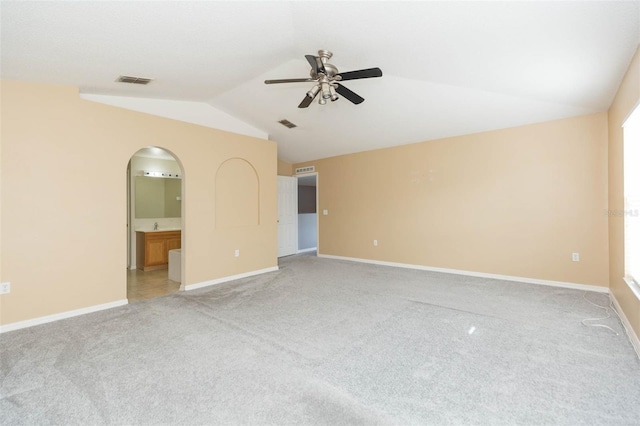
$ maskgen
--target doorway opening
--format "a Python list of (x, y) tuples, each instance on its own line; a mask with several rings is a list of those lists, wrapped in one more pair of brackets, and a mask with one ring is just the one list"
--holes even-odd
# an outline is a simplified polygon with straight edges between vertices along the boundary
[(317, 208), (318, 204), (317, 200), (318, 196), (317, 189), (317, 173), (297, 177), (298, 193), (298, 248), (297, 253), (306, 253), (312, 255), (317, 255), (318, 243), (318, 215)]
[(177, 157), (168, 151), (157, 147), (147, 147), (136, 152), (130, 159), (127, 169), (127, 295), (129, 303), (170, 294), (183, 289), (183, 257), (182, 248), (184, 239), (183, 208), (184, 171)]

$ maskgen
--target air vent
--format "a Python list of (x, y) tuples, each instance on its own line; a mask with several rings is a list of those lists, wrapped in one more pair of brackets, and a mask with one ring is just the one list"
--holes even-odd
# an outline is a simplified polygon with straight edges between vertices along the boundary
[(310, 173), (315, 172), (315, 166), (306, 166), (308, 167), (297, 168), (295, 169), (295, 173), (298, 174)]
[(127, 83), (133, 84), (146, 85), (152, 81), (152, 79), (151, 78), (147, 78), (128, 76), (124, 76), (120, 75), (116, 81), (116, 82)]
[(279, 123), (288, 128), (294, 128), (298, 126), (289, 121), (285, 119), (278, 121)]

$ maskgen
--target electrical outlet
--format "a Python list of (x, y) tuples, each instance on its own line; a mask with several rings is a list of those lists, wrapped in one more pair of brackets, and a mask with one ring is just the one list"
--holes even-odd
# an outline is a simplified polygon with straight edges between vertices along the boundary
[(3, 282), (5, 283), (0, 283), (0, 294), (6, 294), (10, 293), (10, 282)]
[(240, 250), (238, 249), (236, 249), (234, 255), (235, 257), (239, 257), (240, 255)]
[(328, 215), (328, 210), (326, 209), (323, 210), (323, 215)]
[(576, 252), (572, 253), (572, 261), (577, 262), (581, 261), (580, 260), (580, 256), (579, 253), (574, 253)]
[(374, 239), (373, 241), (373, 245), (376, 246), (378, 246), (378, 240)]

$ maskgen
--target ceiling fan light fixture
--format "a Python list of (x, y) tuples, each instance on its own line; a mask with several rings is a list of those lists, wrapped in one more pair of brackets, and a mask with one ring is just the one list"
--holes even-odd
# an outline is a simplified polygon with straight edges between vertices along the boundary
[(325, 98), (323, 97), (319, 97), (319, 104), (321, 105), (325, 105), (327, 102)]
[(322, 85), (322, 98), (326, 100), (329, 99), (331, 99), (332, 95), (330, 89), (330, 85), (327, 83), (323, 82)]
[(331, 100), (332, 102), (338, 100), (339, 98), (339, 96), (337, 94), (333, 85), (330, 85), (330, 90)]
[(307, 92), (307, 96), (312, 99), (317, 95), (320, 90), (320, 86), (319, 85), (315, 85), (312, 89)]

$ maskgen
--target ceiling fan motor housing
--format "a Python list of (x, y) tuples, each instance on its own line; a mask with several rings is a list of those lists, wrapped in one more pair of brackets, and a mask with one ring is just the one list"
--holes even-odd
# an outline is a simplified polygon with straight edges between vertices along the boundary
[(327, 63), (324, 64), (324, 65), (327, 77), (332, 78), (333, 78), (339, 73), (338, 69), (334, 65)]
[[(318, 64), (318, 69), (324, 68), (324, 72), (325, 76), (329, 79), (334, 79), (339, 73), (337, 67), (327, 62), (333, 55), (331, 51), (325, 50), (319, 50), (317, 59), (319, 59), (321, 63)], [(311, 69), (310, 74), (311, 78), (318, 79), (318, 73), (315, 72), (315, 69)]]

